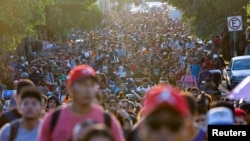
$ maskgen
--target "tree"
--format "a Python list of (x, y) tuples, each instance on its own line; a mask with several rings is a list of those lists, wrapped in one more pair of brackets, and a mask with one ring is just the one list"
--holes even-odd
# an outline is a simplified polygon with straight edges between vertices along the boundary
[(48, 33), (46, 33), (53, 37), (49, 37), (50, 39), (56, 37), (67, 34), (73, 28), (78, 28), (81, 22), (83, 16), (85, 12), (89, 12), (88, 11), (89, 6), (96, 2), (96, 0), (54, 0), (54, 5), (47, 8), (46, 11), (46, 29)]
[[(248, 3), (246, 7), (247, 17), (247, 23), (250, 23), (250, 17), (249, 19), (250, 15), (250, 3)], [(249, 27), (248, 26), (248, 28), (249, 28)]]
[(35, 32), (35, 27), (39, 25), (44, 25), (45, 23), (45, 15), (44, 11), (45, 7), (51, 4), (53, 4), (53, 0), (34, 0), (36, 1), (30, 0), (2, 0), (0, 3), (0, 10), (1, 8), (0, 17), (0, 33), (1, 49), (5, 49), (6, 46), (10, 46), (15, 47), (18, 42), (24, 37), (27, 37), (34, 34)]
[(101, 22), (103, 18), (103, 14), (97, 6), (96, 4), (92, 4), (92, 5), (88, 7), (86, 12), (83, 15), (83, 20), (81, 22), (80, 27), (82, 30), (86, 30), (89, 31), (98, 26)]
[(238, 1), (232, 0), (181, 0), (168, 0), (169, 2), (178, 8), (183, 12), (183, 18), (188, 21), (192, 28), (193, 33), (194, 33), (198, 36), (204, 39), (211, 36), (219, 34), (226, 28), (227, 24), (227, 20), (226, 20), (228, 16), (241, 15), (243, 16), (243, 20), (245, 19), (246, 13), (244, 9), (243, 8), (248, 2), (248, 0), (236, 0)]
[[(227, 27), (227, 18), (228, 16), (232, 16), (241, 15), (244, 22), (245, 20), (246, 22), (246, 12), (244, 8), (250, 0), (214, 0), (167, 0), (174, 6), (175, 6), (180, 9), (183, 13), (183, 18), (191, 27), (191, 31), (197, 36), (203, 39), (212, 39), (210, 38), (216, 35), (222, 35), (222, 36), (224, 40), (224, 46), (225, 51), (229, 51), (228, 53), (224, 53), (228, 56), (232, 56), (233, 40), (233, 34), (229, 33)], [(237, 50), (239, 54), (237, 55), (241, 55), (245, 45), (244, 40), (244, 36), (243, 32), (237, 32)], [(242, 25), (246, 25), (245, 21)]]
[[(115, 6), (116, 10), (121, 11), (125, 8), (126, 5), (134, 1), (136, 0), (134, 0), (111, 0), (112, 3), (118, 2), (119, 4), (116, 8)], [(135, 1), (139, 1), (137, 0)]]

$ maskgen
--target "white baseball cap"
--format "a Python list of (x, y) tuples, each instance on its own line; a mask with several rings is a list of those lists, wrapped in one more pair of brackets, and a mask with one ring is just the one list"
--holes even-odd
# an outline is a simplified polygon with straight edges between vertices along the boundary
[(218, 108), (213, 108), (208, 111), (207, 116), (207, 124), (210, 125), (233, 125), (234, 123), (234, 117), (233, 113), (229, 108), (223, 107), (216, 107)]

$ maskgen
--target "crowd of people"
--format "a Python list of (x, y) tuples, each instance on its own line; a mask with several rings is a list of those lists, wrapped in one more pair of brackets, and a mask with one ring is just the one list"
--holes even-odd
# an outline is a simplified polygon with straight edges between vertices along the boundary
[[(44, 42), (42, 51), (34, 53), (29, 59), (25, 57), (11, 56), (8, 62), (2, 64), (1, 82), (2, 98), (0, 122), (0, 141), (126, 141), (154, 141), (158, 140), (173, 141), (202, 141), (206, 140), (207, 125), (218, 125), (222, 124), (235, 125), (244, 125), (249, 124), (249, 104), (244, 102), (236, 104), (229, 100), (222, 98), (218, 88), (221, 81), (221, 74), (217, 75), (210, 72), (210, 70), (217, 70), (221, 72), (225, 66), (224, 61), (220, 56), (217, 47), (197, 41), (195, 37), (190, 36), (189, 28), (180, 21), (171, 19), (166, 11), (159, 11), (155, 12), (130, 14), (126, 13), (120, 14), (114, 12), (107, 15), (100, 27), (89, 33), (77, 31), (76, 35), (82, 39), (80, 43), (73, 39), (66, 44), (60, 44)], [(13, 95), (8, 94), (9, 90), (15, 90)]]

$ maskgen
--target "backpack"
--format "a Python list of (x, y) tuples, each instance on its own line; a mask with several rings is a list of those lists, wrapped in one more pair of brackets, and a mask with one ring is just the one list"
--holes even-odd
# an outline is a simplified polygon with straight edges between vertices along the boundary
[[(52, 115), (52, 119), (51, 122), (50, 131), (51, 135), (53, 133), (54, 129), (56, 126), (58, 119), (60, 115), (61, 109), (56, 110)], [(111, 128), (112, 127), (111, 122), (111, 117), (109, 113), (105, 112), (103, 113), (104, 115), (104, 119), (105, 125), (109, 128)]]
[(11, 122), (10, 128), (10, 132), (9, 141), (14, 141), (18, 133), (18, 131), (20, 124), (19, 120), (14, 121), (12, 124)]

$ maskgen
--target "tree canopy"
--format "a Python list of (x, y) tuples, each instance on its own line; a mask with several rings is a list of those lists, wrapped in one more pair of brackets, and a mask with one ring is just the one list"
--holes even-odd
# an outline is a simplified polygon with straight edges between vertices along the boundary
[(244, 22), (246, 19), (246, 12), (244, 8), (250, 0), (195, 0), (167, 0), (169, 3), (178, 8), (183, 12), (183, 18), (186, 19), (191, 26), (192, 27), (191, 31), (196, 35), (204, 39), (209, 37), (215, 35), (219, 34), (227, 28), (227, 17), (230, 16), (242, 15)]
[[(247, 14), (248, 19), (247, 17), (247, 23), (250, 23), (250, 17), (249, 19), (250, 15), (250, 3), (249, 3), (246, 8)], [(249, 26), (248, 27), (249, 29)]]
[(93, 4), (97, 1), (95, 0), (54, 0), (54, 5), (47, 8), (46, 11), (46, 29), (51, 33), (54, 35), (62, 35), (68, 33), (73, 28), (79, 28), (80, 23), (84, 20), (84, 15), (90, 11), (93, 10)]
[(46, 6), (53, 4), (53, 0), (37, 0), (33, 1), (29, 0), (3, 0), (5, 1), (0, 1), (0, 10), (1, 8), (0, 17), (0, 40), (2, 41), (4, 40), (8, 42), (13, 39), (17, 40), (22, 38), (23, 37), (28, 36), (34, 33), (35, 33), (35, 27), (38, 25), (45, 25), (45, 14), (44, 10)]
[(85, 11), (81, 20), (80, 27), (83, 30), (87, 30), (87, 31), (91, 30), (100, 24), (103, 18), (103, 14), (97, 6), (96, 4), (93, 4), (87, 8), (86, 13)]
[(23, 38), (35, 36), (33, 35), (38, 34), (46, 34), (50, 33), (51, 36), (58, 35), (64, 35), (69, 32), (73, 28), (79, 28), (81, 23), (84, 27), (83, 29), (88, 28), (88, 29), (93, 28), (102, 20), (102, 14), (94, 3), (97, 1), (95, 0), (34, 0), (0, 0), (0, 7), (1, 10), (0, 15), (0, 40), (1, 46), (11, 46), (15, 48), (17, 43)]

